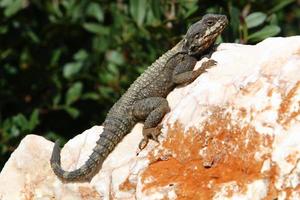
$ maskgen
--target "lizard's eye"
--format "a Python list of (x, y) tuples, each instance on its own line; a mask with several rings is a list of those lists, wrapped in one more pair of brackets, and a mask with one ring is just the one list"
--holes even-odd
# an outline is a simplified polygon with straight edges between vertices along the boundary
[(209, 26), (211, 26), (215, 23), (211, 20), (209, 20), (205, 23)]

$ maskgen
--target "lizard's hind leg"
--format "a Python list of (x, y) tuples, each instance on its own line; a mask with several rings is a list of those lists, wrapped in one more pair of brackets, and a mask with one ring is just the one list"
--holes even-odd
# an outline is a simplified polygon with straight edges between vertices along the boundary
[(139, 145), (139, 147), (141, 150), (145, 148), (148, 143), (149, 139), (153, 140), (158, 141), (157, 137), (161, 132), (161, 126), (159, 126), (159, 124), (164, 116), (170, 109), (168, 103), (166, 99), (161, 97), (148, 97), (150, 98), (143, 99), (136, 102), (133, 107), (133, 113), (136, 118), (140, 120), (144, 121), (143, 134), (144, 138), (142, 140)]

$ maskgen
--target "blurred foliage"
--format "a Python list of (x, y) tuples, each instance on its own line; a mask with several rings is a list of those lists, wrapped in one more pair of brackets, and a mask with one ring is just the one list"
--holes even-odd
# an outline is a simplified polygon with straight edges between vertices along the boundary
[(299, 34), (299, 19), (300, 15), (299, 4), (296, 0), (276, 0), (272, 1), (262, 0), (240, 1), (180, 0), (121, 0), (113, 1), (47, 0), (43, 1), (35, 0), (0, 0), (0, 132), (0, 167), (4, 164), (10, 154), (25, 135), (30, 133), (39, 134), (53, 140), (58, 138), (65, 140), (70, 138), (93, 125), (101, 124), (108, 110), (112, 105), (144, 69), (163, 53), (179, 41), (189, 25), (199, 19), (206, 13), (224, 13), (230, 18), (230, 24), (223, 36), (218, 39), (219, 42), (255, 43), (271, 36), (287, 36)]

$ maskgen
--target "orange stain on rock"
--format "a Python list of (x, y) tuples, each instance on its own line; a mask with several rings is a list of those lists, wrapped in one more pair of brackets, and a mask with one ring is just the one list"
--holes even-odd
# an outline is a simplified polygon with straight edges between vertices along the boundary
[(300, 81), (298, 81), (295, 85), (287, 94), (283, 99), (278, 112), (278, 122), (285, 126), (287, 126), (290, 122), (290, 121), (294, 119), (299, 115), (300, 115), (300, 101), (298, 101), (299, 107), (298, 105), (298, 110), (292, 111), (291, 112), (292, 99), (298, 94), (296, 93), (300, 93)]
[[(298, 193), (296, 194), (300, 195), (300, 185), (297, 186), (297, 187), (293, 189), (291, 188), (289, 188), (285, 189), (286, 195), (286, 199), (292, 199), (292, 196), (293, 192)], [(293, 199), (295, 199), (294, 197)]]
[[(269, 170), (261, 172), (263, 162), (268, 159), (272, 161), (270, 152), (271, 152), (273, 140), (272, 136), (258, 133), (251, 125), (241, 127), (238, 121), (234, 121), (231, 117), (231, 114), (224, 109), (216, 107), (211, 109), (212, 115), (203, 123), (201, 129), (191, 128), (184, 133), (184, 127), (178, 122), (170, 126), (165, 141), (158, 153), (156, 148), (149, 154), (150, 166), (142, 173), (143, 191), (146, 194), (160, 187), (170, 187), (170, 190), (175, 190), (178, 199), (195, 199), (199, 200), (204, 199), (211, 199), (222, 189), (229, 198), (234, 194), (246, 192), (248, 184), (254, 181), (263, 179), (268, 180), (268, 191), (265, 200), (277, 199), (279, 192), (274, 185), (279, 174), (278, 166), (272, 162)], [(284, 96), (278, 112), (278, 121), (281, 125), (286, 126), (300, 114), (300, 110), (292, 110), (295, 96), (299, 94), (300, 84), (300, 80), (288, 91), (286, 96)], [(239, 108), (238, 117), (241, 119), (250, 115), (252, 121), (255, 116), (253, 116), (254, 110), (247, 111), (247, 108)], [(257, 92), (261, 85), (259, 82), (250, 86), (242, 90), (253, 93)], [(275, 91), (271, 88), (266, 96), (271, 97)], [(235, 187), (225, 187), (225, 183), (234, 183)], [(288, 162), (296, 162), (291, 156), (287, 158)], [(129, 189), (136, 187), (129, 183)], [(285, 190), (290, 195), (292, 190), (288, 189)], [(270, 105), (266, 110), (273, 109)], [(124, 189), (128, 185), (124, 183)]]
[(86, 200), (96, 200), (101, 199), (101, 196), (100, 195), (95, 188), (92, 188), (83, 186), (79, 186), (78, 188), (80, 196), (81, 196), (81, 199)]
[[(163, 143), (164, 151), (155, 156), (153, 151), (150, 159), (154, 159), (148, 168), (144, 171), (142, 180), (144, 184), (143, 192), (151, 191), (152, 188), (170, 186), (176, 185), (176, 194), (179, 199), (211, 199), (219, 191), (224, 183), (235, 181), (238, 187), (239, 192), (243, 193), (246, 189), (245, 186), (252, 181), (263, 178), (270, 175), (260, 173), (263, 162), (269, 155), (264, 155), (259, 159), (255, 159), (255, 153), (259, 151), (261, 147), (270, 148), (272, 143), (272, 138), (269, 136), (261, 135), (254, 130), (252, 126), (241, 127), (232, 123), (230, 114), (221, 109), (215, 109), (212, 116), (204, 124), (202, 131), (192, 128), (188, 131), (184, 133), (183, 128), (179, 123), (175, 123), (173, 127), (169, 129), (167, 140)], [(234, 193), (227, 188), (227, 196), (231, 196)], [(166, 153), (169, 158), (165, 159)]]
[(299, 152), (297, 151), (289, 155), (285, 158), (286, 161), (293, 165), (296, 165), (298, 161), (298, 156)]
[(273, 200), (278, 198), (278, 193), (280, 192), (276, 189), (275, 184), (277, 176), (279, 173), (279, 167), (273, 163), (272, 162), (270, 170), (268, 172), (264, 173), (264, 177), (269, 181), (268, 190), (266, 197), (262, 200)]
[(136, 188), (136, 184), (131, 182), (130, 181), (128, 176), (127, 178), (119, 187), (120, 190), (125, 191), (135, 190)]

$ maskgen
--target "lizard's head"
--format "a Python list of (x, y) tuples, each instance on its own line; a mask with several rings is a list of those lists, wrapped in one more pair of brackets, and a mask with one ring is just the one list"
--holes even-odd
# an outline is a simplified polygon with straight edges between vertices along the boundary
[(227, 17), (225, 15), (211, 14), (207, 14), (200, 20), (192, 25), (188, 30), (185, 36), (184, 41), (184, 47), (183, 45), (184, 50), (188, 51), (189, 56), (190, 55), (196, 55), (200, 54), (214, 43), (218, 35), (220, 35), (228, 23)]

